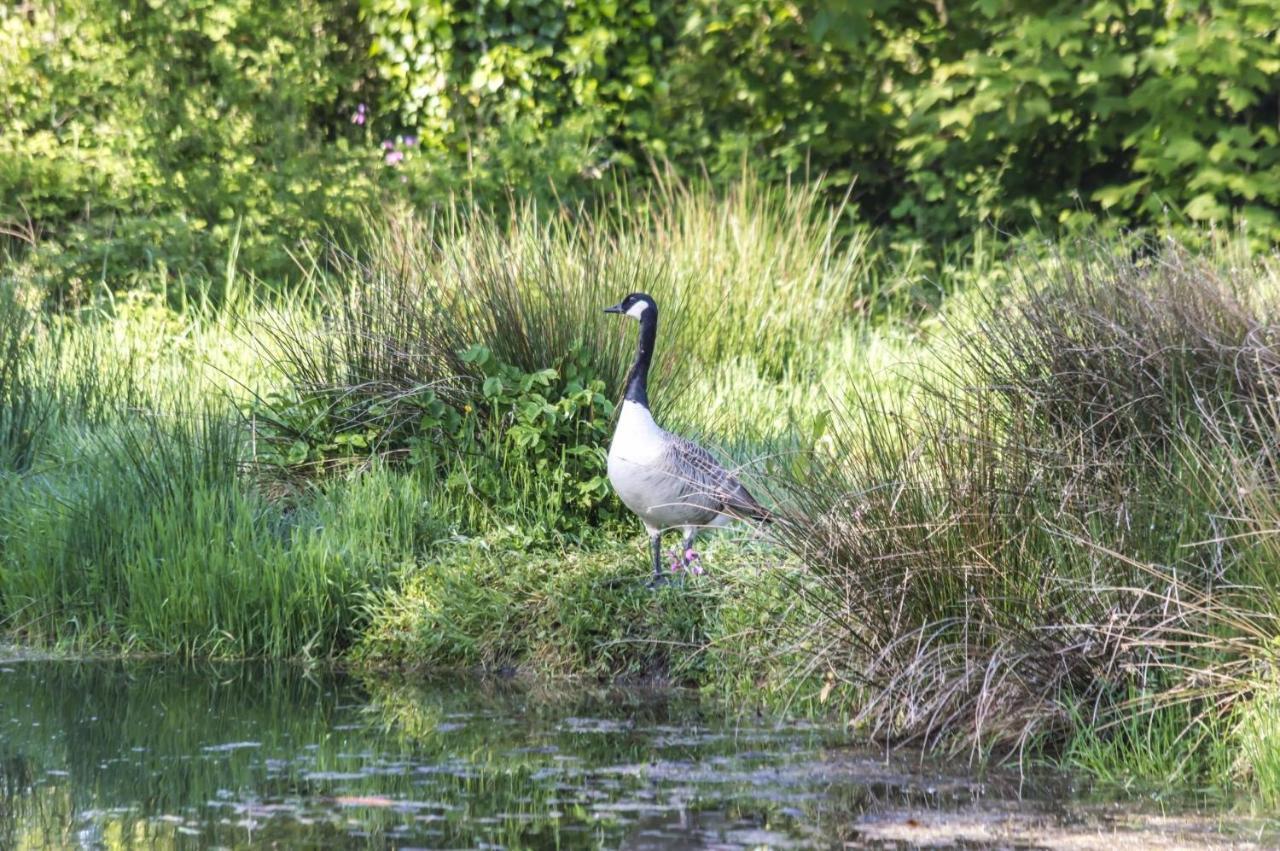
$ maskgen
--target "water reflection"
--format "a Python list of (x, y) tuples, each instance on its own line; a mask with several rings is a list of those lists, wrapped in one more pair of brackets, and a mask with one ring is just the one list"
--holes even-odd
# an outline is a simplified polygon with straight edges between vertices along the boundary
[(905, 808), (950, 809), (992, 793), (992, 787), (894, 767), (837, 746), (837, 731), (796, 723), (784, 725), (724, 718), (687, 695), (638, 691), (527, 687), (503, 682), (398, 682), (276, 665), (201, 665), (29, 661), (0, 665), (0, 848), (414, 847), (625, 848), (823, 847), (849, 837), (857, 814)]

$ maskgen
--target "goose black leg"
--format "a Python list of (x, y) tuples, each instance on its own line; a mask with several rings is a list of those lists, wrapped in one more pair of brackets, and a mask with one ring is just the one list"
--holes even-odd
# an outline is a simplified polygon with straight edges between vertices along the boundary
[(653, 575), (648, 585), (651, 588), (655, 588), (666, 583), (667, 580), (663, 573), (662, 567), (661, 540), (661, 531), (650, 533), (650, 540), (652, 556), (653, 571)]

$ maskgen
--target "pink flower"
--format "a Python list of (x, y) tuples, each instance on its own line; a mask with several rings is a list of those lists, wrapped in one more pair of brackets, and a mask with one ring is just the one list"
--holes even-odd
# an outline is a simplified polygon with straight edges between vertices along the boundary
[(401, 151), (395, 150), (391, 150), (386, 153), (384, 158), (387, 165), (394, 166), (403, 160), (405, 154)]
[(691, 575), (701, 575), (704, 571), (700, 563), (700, 555), (691, 548), (687, 548), (682, 553), (677, 550), (669, 550), (666, 555), (671, 559), (670, 568), (671, 572), (679, 572), (687, 569)]
[(395, 143), (390, 140), (384, 140), (381, 145), (383, 150), (388, 151), (392, 151), (395, 147)]
[(365, 124), (367, 116), (367, 109), (366, 104), (360, 103), (357, 107), (356, 111), (351, 117), (351, 122), (359, 126), (363, 126)]

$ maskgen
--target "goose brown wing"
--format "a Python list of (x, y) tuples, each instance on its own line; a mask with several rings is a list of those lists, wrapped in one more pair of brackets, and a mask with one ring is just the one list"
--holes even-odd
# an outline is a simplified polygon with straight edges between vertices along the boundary
[(676, 435), (671, 435), (668, 451), (669, 460), (676, 475), (687, 481), (696, 492), (707, 496), (720, 504), (721, 510), (730, 515), (759, 520), (769, 520), (769, 511), (761, 506), (739, 480), (719, 463), (706, 449), (691, 441)]

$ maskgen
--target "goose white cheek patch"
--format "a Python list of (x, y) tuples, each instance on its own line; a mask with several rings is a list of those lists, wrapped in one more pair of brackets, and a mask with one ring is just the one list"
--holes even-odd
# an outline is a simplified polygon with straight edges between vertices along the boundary
[(633, 318), (640, 319), (644, 312), (649, 306), (647, 302), (643, 301), (638, 301), (627, 310), (627, 315)]

